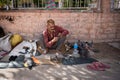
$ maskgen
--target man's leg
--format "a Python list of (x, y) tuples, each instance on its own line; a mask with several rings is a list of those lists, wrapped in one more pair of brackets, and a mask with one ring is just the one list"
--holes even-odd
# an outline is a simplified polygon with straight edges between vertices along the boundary
[(44, 41), (43, 34), (41, 34), (40, 37), (39, 41), (36, 42), (37, 46), (37, 49), (40, 53), (45, 54), (47, 53), (47, 51)]
[(41, 33), (40, 38), (37, 42), (37, 46), (39, 46), (43, 49), (46, 49), (44, 41), (43, 34), (42, 35)]
[(61, 46), (63, 45), (65, 40), (66, 40), (66, 37), (63, 37), (61, 38), (51, 47), (57, 50), (60, 50)]

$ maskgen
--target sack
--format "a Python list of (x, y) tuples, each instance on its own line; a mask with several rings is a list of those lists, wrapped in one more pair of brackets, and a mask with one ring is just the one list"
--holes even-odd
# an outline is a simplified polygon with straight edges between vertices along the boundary
[(0, 48), (5, 51), (9, 52), (12, 48), (9, 40), (12, 34), (9, 34), (1, 38), (0, 39)]
[(8, 53), (4, 51), (0, 51), (0, 60), (5, 56), (8, 54)]
[[(34, 56), (36, 53), (36, 42), (33, 42), (23, 41), (19, 44), (13, 49), (12, 50), (9, 54), (9, 56), (16, 56), (23, 55), (25, 53), (27, 52), (27, 53), (33, 50), (32, 49), (34, 49), (34, 50), (35, 51), (31, 52)], [(25, 49), (24, 50), (23, 47), (28, 47), (29, 48), (26, 52)], [(26, 55), (26, 53), (25, 56), (29, 56), (30, 55)], [(23, 54), (22, 54), (20, 53), (24, 53)]]

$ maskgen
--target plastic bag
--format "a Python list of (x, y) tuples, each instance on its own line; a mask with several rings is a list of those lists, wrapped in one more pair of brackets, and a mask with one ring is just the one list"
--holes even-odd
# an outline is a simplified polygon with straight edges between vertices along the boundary
[(23, 41), (22, 36), (18, 34), (14, 34), (11, 38), (10, 40), (12, 47), (14, 47), (18, 44)]
[(8, 52), (12, 49), (11, 44), (9, 40), (12, 35), (13, 34), (9, 34), (1, 38), (0, 39), (0, 48), (3, 50)]

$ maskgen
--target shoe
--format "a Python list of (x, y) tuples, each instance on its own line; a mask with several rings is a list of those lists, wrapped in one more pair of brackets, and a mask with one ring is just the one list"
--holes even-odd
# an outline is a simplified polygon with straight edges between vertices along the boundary
[(57, 56), (53, 56), (55, 57), (51, 57), (50, 60), (51, 61), (55, 63), (61, 63), (62, 62), (62, 58), (61, 58)]
[(42, 46), (40, 46), (36, 49), (42, 54), (47, 54), (48, 53), (48, 49), (44, 49), (40, 47)]

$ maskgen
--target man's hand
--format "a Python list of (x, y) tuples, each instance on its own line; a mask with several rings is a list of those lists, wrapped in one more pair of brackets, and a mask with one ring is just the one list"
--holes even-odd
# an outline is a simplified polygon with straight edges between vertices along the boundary
[(57, 42), (59, 38), (60, 37), (54, 37), (52, 40), (52, 42)]
[(58, 37), (62, 37), (62, 34), (60, 33), (59, 32)]

